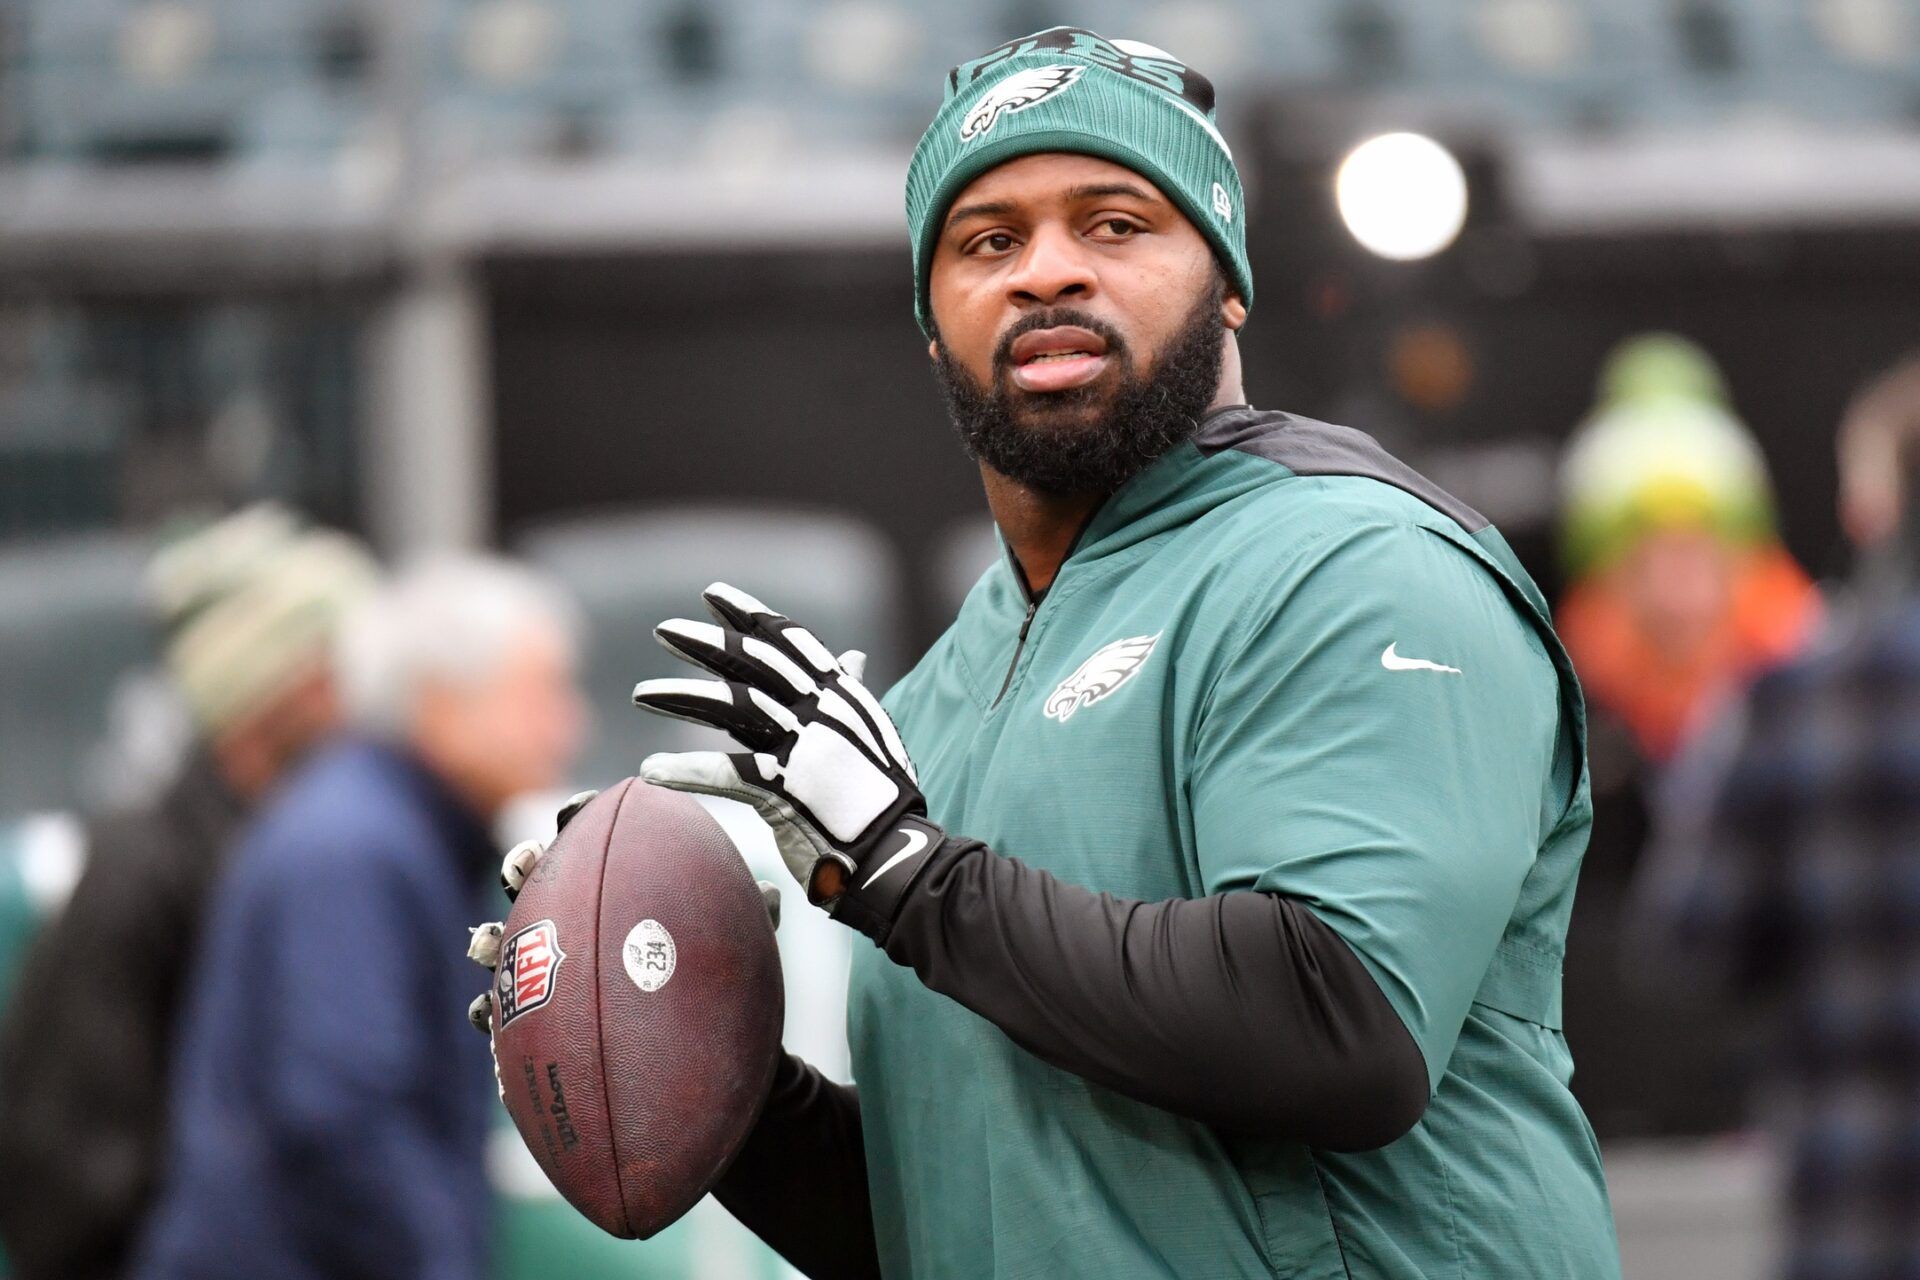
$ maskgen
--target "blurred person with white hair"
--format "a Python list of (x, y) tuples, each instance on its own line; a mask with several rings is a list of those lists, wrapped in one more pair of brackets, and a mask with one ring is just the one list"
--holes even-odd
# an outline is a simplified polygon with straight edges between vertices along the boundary
[(154, 1194), (165, 1137), (169, 1063), (191, 956), (210, 892), (247, 814), (283, 774), (339, 727), (340, 710), (331, 655), (338, 619), (376, 583), (376, 566), (358, 542), (339, 533), (306, 527), (289, 511), (265, 504), (239, 512), (172, 543), (157, 555), (147, 577), (168, 676), (192, 714), (196, 742), (165, 790), (152, 801), (94, 818), (85, 829), (88, 863), (69, 903), (32, 944), (0, 1043), (0, 1223), (17, 1280), (94, 1280), (119, 1275)]
[(310, 760), (286, 785), (245, 838), (217, 895), (197, 963), (178, 1062), (174, 1123), (162, 1199), (140, 1247), (134, 1276), (310, 1280), (326, 1277), (478, 1277), (486, 1274), (490, 1203), (483, 1156), (495, 1091), (487, 1054), (463, 1025), (471, 972), (444, 939), (462, 932), (497, 855), (489, 824), (513, 796), (558, 785), (580, 741), (584, 717), (574, 682), (575, 624), (570, 607), (537, 578), (502, 561), (445, 557), (405, 571), (347, 619), (337, 654), (341, 691), (353, 735)]

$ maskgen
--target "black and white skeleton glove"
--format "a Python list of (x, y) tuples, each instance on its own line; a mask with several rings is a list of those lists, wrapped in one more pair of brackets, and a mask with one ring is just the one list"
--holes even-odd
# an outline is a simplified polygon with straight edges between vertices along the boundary
[(656, 628), (656, 636), (671, 652), (721, 678), (714, 680), (674, 678), (643, 681), (633, 691), (636, 704), (656, 713), (719, 728), (745, 748), (735, 753), (709, 751), (653, 754), (641, 762), (640, 777), (651, 784), (738, 799), (752, 806), (770, 826), (783, 860), (814, 902), (883, 945), (901, 900), (930, 853), (939, 848), (946, 834), (928, 819), (913, 764), (891, 719), (861, 681), (865, 658), (854, 651), (836, 658), (811, 632), (736, 588), (717, 582), (702, 594), (715, 623), (673, 618)]

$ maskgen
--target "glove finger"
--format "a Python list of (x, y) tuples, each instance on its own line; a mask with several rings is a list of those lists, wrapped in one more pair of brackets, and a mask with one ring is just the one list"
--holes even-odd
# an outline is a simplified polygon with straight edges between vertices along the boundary
[(632, 692), (632, 702), (644, 709), (676, 719), (728, 730), (742, 713), (741, 700), (736, 698), (736, 685), (725, 682), (673, 677), (644, 680), (636, 684)]
[[(865, 666), (865, 655), (856, 649), (847, 651), (858, 669), (853, 671), (831, 653), (809, 630), (774, 612), (756, 598), (725, 583), (713, 583), (702, 596), (716, 617), (742, 634), (747, 642), (759, 634), (799, 660), (817, 684), (823, 685), (820, 708), (842, 724), (876, 756), (895, 764), (917, 783), (917, 774), (893, 723), (861, 681)], [(829, 682), (843, 690), (850, 703), (830, 698)], [(848, 714), (857, 706), (859, 714)]]
[(469, 1022), (476, 1030), (485, 1035), (491, 1036), (492, 995), (490, 990), (480, 994), (470, 1004), (467, 1012)]
[(838, 663), (844, 673), (856, 681), (863, 681), (868, 658), (865, 652), (855, 649), (849, 649), (838, 656)]
[[(770, 799), (761, 788), (745, 780), (737, 762), (752, 762), (755, 756), (711, 751), (691, 751), (675, 753), (656, 753), (645, 758), (641, 763), (639, 775), (644, 781), (678, 790), (716, 795), (743, 801), (758, 809)], [(769, 768), (777, 769), (779, 764), (770, 756), (765, 756)], [(755, 770), (749, 763), (749, 769), (759, 776), (764, 770)]]
[(709, 611), (723, 624), (743, 633), (756, 632), (772, 629), (766, 624), (783, 624), (791, 621), (750, 594), (726, 583), (715, 581), (702, 592), (702, 598)]
[[(873, 726), (830, 686), (819, 685), (788, 655), (762, 639), (710, 624), (674, 618), (656, 628), (656, 637), (671, 651), (735, 682), (720, 687), (710, 682), (661, 680), (645, 682), (635, 690), (635, 700), (664, 714), (720, 728), (751, 750), (768, 750), (777, 745), (776, 736), (764, 731), (747, 733), (732, 715), (751, 700), (740, 696), (744, 687), (788, 705), (813, 695), (820, 710), (863, 744), (876, 761), (885, 762), (889, 755)], [(792, 716), (768, 711), (782, 731), (796, 732), (799, 724)], [(721, 688), (729, 692), (722, 708)]]
[(795, 659), (816, 679), (838, 673), (835, 657), (807, 628), (772, 610), (756, 598), (725, 583), (715, 582), (703, 594), (703, 599), (716, 618), (744, 635), (756, 636), (773, 644)]
[(655, 629), (656, 639), (672, 653), (727, 680), (753, 685), (789, 704), (817, 690), (817, 681), (786, 653), (765, 639), (709, 623), (675, 618), (661, 624)]
[(545, 845), (539, 840), (525, 840), (514, 846), (503, 859), (500, 877), (502, 887), (510, 902), (516, 900), (526, 881), (545, 852)]
[(767, 909), (773, 927), (777, 932), (781, 916), (781, 892), (778, 886), (770, 882), (762, 880), (756, 883)]
[(574, 816), (599, 794), (598, 790), (589, 789), (575, 793), (558, 812), (556, 823), (556, 831), (564, 829)]
[[(753, 808), (772, 830), (777, 848), (792, 875), (804, 886), (811, 886), (822, 858), (839, 860), (851, 873), (852, 862), (834, 850), (812, 814), (778, 790), (776, 784), (786, 770), (779, 760), (764, 753), (685, 752), (655, 754), (642, 762), (640, 776), (645, 780), (680, 790), (716, 795), (744, 802)], [(821, 734), (847, 753), (855, 750), (846, 738), (822, 727)]]
[(887, 762), (887, 753), (875, 735), (873, 726), (838, 692), (831, 688), (824, 688), (818, 696), (816, 705), (820, 714), (837, 724), (862, 745), (875, 762), (884, 766)]
[(840, 690), (849, 700), (863, 711), (884, 744), (885, 754), (917, 784), (917, 772), (891, 718), (866, 686), (855, 677), (838, 682)]
[(470, 929), (470, 940), (467, 952), (468, 958), (490, 970), (496, 970), (503, 939), (504, 929), (502, 922), (487, 922)]
[(722, 730), (751, 750), (773, 750), (786, 736), (799, 731), (799, 722), (791, 711), (756, 688), (744, 684), (671, 678), (643, 681), (636, 685), (632, 697), (636, 705), (658, 714)]

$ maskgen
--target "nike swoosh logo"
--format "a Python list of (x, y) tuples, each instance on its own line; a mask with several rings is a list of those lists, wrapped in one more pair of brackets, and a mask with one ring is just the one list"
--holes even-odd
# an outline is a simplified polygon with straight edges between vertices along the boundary
[(1389, 644), (1381, 656), (1381, 665), (1389, 671), (1426, 670), (1456, 674), (1463, 674), (1459, 668), (1438, 663), (1423, 659), (1402, 657), (1396, 653), (1397, 642)]
[(898, 833), (907, 837), (907, 845), (887, 859), (860, 886), (863, 890), (871, 885), (894, 867), (918, 853), (928, 845), (928, 837), (924, 832), (902, 828)]

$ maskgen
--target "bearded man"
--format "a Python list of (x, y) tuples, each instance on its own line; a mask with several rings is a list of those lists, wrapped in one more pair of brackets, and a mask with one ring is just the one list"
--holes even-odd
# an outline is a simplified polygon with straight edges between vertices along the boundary
[[(849, 1027), (856, 1091), (787, 1059), (756, 1130), (716, 1193), (735, 1214), (809, 1275), (909, 1277), (1615, 1277), (1620, 1270), (1598, 1153), (1568, 1086), (1572, 1065), (1560, 1027), (1559, 967), (1574, 881), (1591, 822), (1580, 693), (1537, 590), (1489, 523), (1352, 430), (1248, 407), (1236, 340), (1253, 298), (1241, 187), (1205, 78), (1157, 49), (1057, 27), (958, 66), (907, 177), (919, 320), (961, 436), (978, 463), (1006, 554), (975, 586), (951, 628), (880, 706), (860, 682), (860, 666), (745, 592), (717, 583), (705, 596), (716, 622), (667, 621), (659, 638), (720, 679), (645, 681), (634, 695), (648, 709), (726, 728), (745, 750), (650, 756), (643, 779), (753, 803), (812, 900), (875, 944), (855, 949)], [(509, 855), (509, 887), (523, 880), (539, 848)]]

